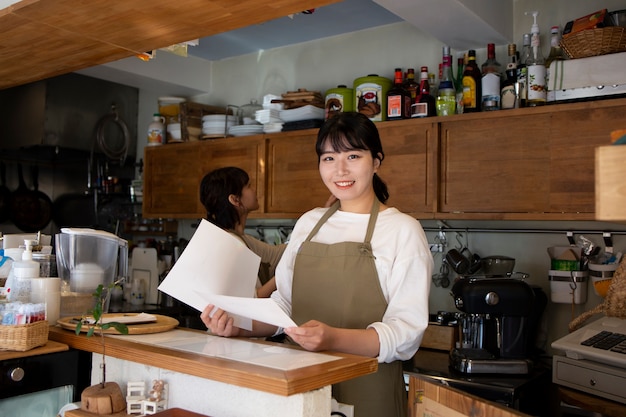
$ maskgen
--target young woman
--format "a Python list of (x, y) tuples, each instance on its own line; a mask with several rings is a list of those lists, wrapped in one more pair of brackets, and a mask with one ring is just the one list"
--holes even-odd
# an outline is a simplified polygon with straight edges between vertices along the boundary
[(265, 243), (245, 233), (245, 226), (249, 212), (257, 210), (259, 206), (257, 195), (249, 180), (249, 176), (244, 170), (237, 167), (227, 167), (214, 170), (205, 175), (200, 184), (200, 199), (207, 212), (206, 219), (217, 226), (236, 235), (255, 253), (261, 257), (261, 264), (257, 286), (257, 297), (263, 298), (268, 297), (276, 288), (274, 276), (274, 270), (284, 251), (286, 245), (273, 245)]
[(271, 296), (297, 323), (298, 327), (282, 329), (256, 321), (251, 332), (234, 327), (227, 313), (209, 304), (201, 315), (202, 320), (214, 334), (225, 336), (260, 336), (284, 331), (292, 341), (309, 351), (337, 351), (378, 358), (379, 366), (377, 373), (333, 385), (333, 396), (340, 402), (354, 405), (356, 417), (405, 417), (407, 399), (400, 361), (410, 359), (418, 349), (428, 322), (428, 300), (433, 262), (422, 227), (417, 220), (384, 204), (388, 198), (387, 188), (377, 173), (385, 156), (376, 126), (364, 115), (357, 113), (341, 113), (326, 122), (319, 132), (316, 147), (321, 178), (337, 201), (329, 208), (318, 208), (305, 213), (296, 223), (287, 248), (276, 270), (277, 290)]

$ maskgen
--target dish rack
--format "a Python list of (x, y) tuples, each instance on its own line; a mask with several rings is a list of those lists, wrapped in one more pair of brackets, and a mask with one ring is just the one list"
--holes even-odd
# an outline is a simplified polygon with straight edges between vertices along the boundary
[(21, 325), (0, 325), (0, 349), (12, 351), (27, 351), (36, 347), (42, 346), (46, 344), (48, 340), (49, 325), (47, 319), (33, 323)]
[(566, 36), (560, 42), (561, 47), (571, 59), (604, 55), (626, 51), (626, 35), (624, 34), (625, 28), (616, 26), (610, 27), (583, 30)]

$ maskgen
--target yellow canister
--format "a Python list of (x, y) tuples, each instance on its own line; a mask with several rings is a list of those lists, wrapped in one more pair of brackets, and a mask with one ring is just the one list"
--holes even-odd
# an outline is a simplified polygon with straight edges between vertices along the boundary
[(356, 111), (365, 114), (371, 120), (375, 122), (386, 120), (387, 109), (386, 108), (386, 97), (388, 90), (392, 87), (392, 82), (390, 79), (373, 74), (367, 76), (358, 78), (354, 80), (354, 91), (355, 95)]
[(333, 88), (326, 91), (325, 98), (325, 118), (327, 119), (338, 113), (345, 112), (350, 112), (355, 110), (354, 105), (354, 90), (344, 85), (338, 85), (337, 88)]

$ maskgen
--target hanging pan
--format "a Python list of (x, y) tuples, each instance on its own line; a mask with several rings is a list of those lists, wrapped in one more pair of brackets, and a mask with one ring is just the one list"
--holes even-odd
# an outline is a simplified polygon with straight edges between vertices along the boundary
[(34, 190), (30, 190), (25, 183), (21, 164), (18, 164), (18, 176), (19, 184), (17, 189), (11, 194), (10, 207), (10, 219), (20, 230), (31, 233), (39, 231), (48, 225), (52, 216), (52, 203), (49, 197), (44, 193), (38, 190), (38, 168), (33, 166), (31, 174), (34, 186)]
[(4, 162), (0, 161), (0, 223), (3, 223), (9, 220), (10, 206), (11, 191), (6, 185), (6, 167)]

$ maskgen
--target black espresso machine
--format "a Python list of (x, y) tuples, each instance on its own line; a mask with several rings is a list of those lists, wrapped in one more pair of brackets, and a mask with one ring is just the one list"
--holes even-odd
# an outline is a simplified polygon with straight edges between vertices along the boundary
[(532, 369), (535, 340), (540, 319), (547, 303), (547, 297), (541, 288), (531, 286), (522, 279), (509, 276), (463, 276), (456, 281), (451, 290), (455, 305), (462, 313), (459, 317), (460, 339), (459, 346), (450, 352), (450, 367), (458, 371), (469, 374), (527, 374)]

